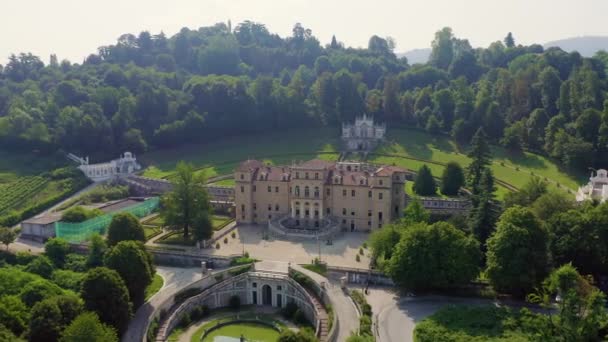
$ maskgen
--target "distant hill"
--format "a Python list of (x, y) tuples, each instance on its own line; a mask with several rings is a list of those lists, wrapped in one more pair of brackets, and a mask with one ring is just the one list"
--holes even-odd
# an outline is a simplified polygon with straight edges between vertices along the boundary
[(587, 57), (592, 57), (596, 52), (600, 50), (604, 50), (608, 51), (608, 36), (585, 36), (581, 37), (576, 37), (558, 40), (549, 42), (543, 45), (545, 48), (552, 47), (556, 46), (567, 52), (578, 51), (582, 56)]
[(431, 52), (431, 48), (422, 48), (420, 49), (415, 49), (408, 51), (404, 53), (397, 53), (398, 58), (399, 57), (404, 57), (404, 56), (408, 59), (408, 63), (411, 65), (418, 63), (424, 63), (428, 62)]

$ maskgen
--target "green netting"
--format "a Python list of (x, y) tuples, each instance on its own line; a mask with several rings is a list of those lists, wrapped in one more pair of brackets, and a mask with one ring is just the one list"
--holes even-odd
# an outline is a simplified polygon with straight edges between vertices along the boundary
[(159, 197), (154, 197), (143, 202), (114, 212), (105, 214), (80, 223), (58, 222), (55, 223), (55, 228), (56, 236), (64, 239), (70, 242), (75, 242), (77, 243), (85, 241), (90, 238), (93, 234), (104, 234), (112, 219), (115, 214), (123, 212), (128, 212), (140, 218), (148, 215), (158, 208), (159, 202)]

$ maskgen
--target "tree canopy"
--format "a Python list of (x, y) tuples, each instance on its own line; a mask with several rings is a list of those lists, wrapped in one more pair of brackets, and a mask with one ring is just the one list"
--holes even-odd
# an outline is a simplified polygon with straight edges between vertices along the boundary
[(46, 64), (30, 53), (11, 55), (8, 62), (0, 71), (0, 142), (19, 151), (52, 151), (60, 149), (98, 158), (113, 156), (127, 149), (137, 153), (150, 149), (212, 140), (221, 136), (303, 127), (334, 126), (364, 112), (372, 114), (380, 121), (409, 125), (430, 131), (450, 134), (460, 142), (469, 142), (480, 126), (486, 132), (488, 142), (519, 150), (532, 149), (560, 160), (567, 166), (583, 170), (606, 159), (608, 123), (605, 106), (607, 57), (601, 54), (588, 58), (556, 48), (517, 44), (511, 33), (485, 47), (473, 48), (467, 39), (457, 37), (449, 26), (430, 37), (432, 49), (429, 63), (412, 65), (394, 54), (394, 39), (371, 35), (366, 48), (346, 47), (334, 37), (324, 48), (308, 27), (296, 22), (290, 35), (282, 37), (269, 31), (262, 23), (245, 21), (233, 27), (222, 23), (194, 29), (184, 28), (171, 37), (145, 31), (137, 34), (125, 33), (113, 44), (102, 46), (80, 64), (64, 60)]
[(129, 297), (133, 303), (135, 308), (139, 307), (143, 302), (145, 295), (145, 289), (151, 283), (155, 273), (155, 269), (152, 263), (152, 258), (141, 243), (134, 241), (122, 241), (108, 251), (105, 256), (104, 260), (105, 266), (116, 271), (122, 278), (129, 291)]
[(417, 194), (423, 196), (431, 196), (436, 194), (436, 184), (431, 172), (431, 171), (425, 163), (418, 171), (413, 185), (413, 191)]
[(136, 241), (145, 242), (145, 234), (142, 226), (137, 217), (130, 213), (118, 213), (112, 217), (112, 220), (108, 228), (107, 240), (108, 246), (113, 246), (122, 241)]
[(184, 237), (188, 237), (191, 227), (195, 237), (198, 241), (206, 239), (212, 236), (211, 211), (208, 195), (204, 187), (205, 181), (203, 176), (199, 173), (195, 173), (192, 165), (182, 162), (177, 164), (175, 177), (172, 180), (172, 190), (164, 195), (162, 199), (161, 215), (167, 225), (179, 227), (183, 228)]

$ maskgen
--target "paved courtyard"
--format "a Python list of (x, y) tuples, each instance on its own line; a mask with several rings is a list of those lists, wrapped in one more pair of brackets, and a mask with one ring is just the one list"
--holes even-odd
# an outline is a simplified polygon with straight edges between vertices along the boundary
[(262, 239), (265, 226), (253, 225), (240, 225), (234, 230), (237, 234), (236, 239), (227, 234), (228, 241), (226, 245), (221, 238), (220, 249), (207, 249), (203, 252), (218, 255), (224, 255), (241, 254), (245, 250), (251, 257), (262, 260), (270, 260), (290, 262), (299, 264), (311, 262), (314, 258), (319, 256), (320, 249), (321, 260), (333, 266), (360, 268), (367, 268), (369, 264), (369, 249), (364, 250), (365, 255), (360, 256), (360, 262), (355, 261), (363, 242), (367, 241), (369, 234), (365, 233), (347, 232), (342, 233), (338, 238), (334, 240), (332, 245), (327, 245), (325, 240), (318, 243), (314, 240), (306, 241), (287, 241), (271, 239), (267, 240)]

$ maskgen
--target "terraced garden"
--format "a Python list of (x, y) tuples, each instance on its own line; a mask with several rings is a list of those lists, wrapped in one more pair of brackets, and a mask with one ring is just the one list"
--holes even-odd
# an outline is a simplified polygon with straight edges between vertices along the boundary
[[(192, 163), (209, 177), (231, 173), (240, 161), (250, 158), (257, 158), (273, 164), (289, 164), (294, 161), (316, 158), (336, 161), (339, 157), (339, 133), (337, 129), (324, 128), (274, 133), (256, 137), (244, 137), (232, 138), (207, 144), (195, 145), (169, 150), (156, 151), (144, 155), (141, 159), (148, 167), (145, 171), (146, 176), (160, 178), (170, 176), (176, 163), (183, 159)], [(439, 177), (443, 171), (444, 165), (450, 161), (457, 161), (465, 168), (471, 161), (466, 155), (467, 146), (460, 146), (448, 137), (440, 135), (431, 135), (422, 131), (404, 128), (393, 128), (388, 131), (387, 141), (368, 156), (367, 160), (374, 163), (396, 165), (415, 171), (425, 163), (429, 166), (434, 176)], [(510, 154), (501, 147), (492, 147), (494, 160), (491, 167), (497, 180), (497, 194), (500, 198), (509, 191), (519, 188), (535, 175), (547, 180), (552, 188), (567, 191), (574, 191), (578, 186), (586, 181), (584, 175), (565, 172), (555, 163), (546, 157), (527, 152), (517, 155)], [(234, 185), (234, 180), (228, 179), (213, 183), (219, 185), (230, 186)]]

